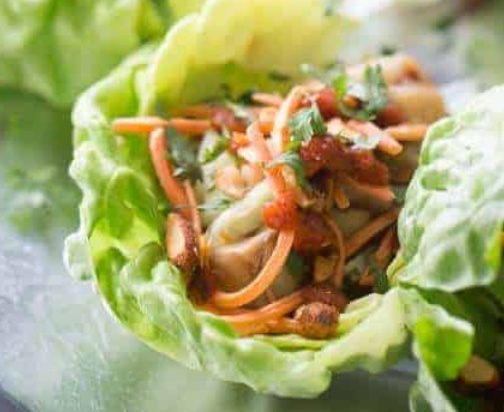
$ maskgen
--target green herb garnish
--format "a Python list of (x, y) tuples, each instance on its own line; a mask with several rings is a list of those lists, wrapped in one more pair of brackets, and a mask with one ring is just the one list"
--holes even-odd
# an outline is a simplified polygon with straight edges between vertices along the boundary
[(291, 131), (291, 141), (289, 147), (290, 150), (298, 150), (304, 142), (309, 142), (314, 135), (323, 135), (327, 133), (327, 128), (325, 123), (317, 106), (314, 104), (309, 108), (303, 109), (296, 113), (289, 121), (289, 127)]
[[(381, 66), (377, 65), (375, 66), (368, 66), (365, 71), (363, 83), (356, 83), (352, 81), (346, 73), (342, 73), (333, 79), (332, 84), (336, 92), (338, 99), (339, 109), (345, 116), (363, 121), (367, 121), (375, 119), (377, 114), (387, 106), (388, 102), (388, 87), (383, 77)], [(355, 97), (359, 100), (360, 104), (358, 108), (352, 108), (343, 100), (347, 96), (351, 96)]]
[(292, 169), (295, 175), (297, 183), (306, 191), (310, 191), (311, 187), (307, 178), (306, 175), (303, 161), (301, 159), (298, 153), (292, 150), (290, 150), (285, 152), (281, 155), (276, 158), (267, 165), (267, 169), (270, 169), (281, 164), (286, 165)]
[[(355, 82), (346, 72), (343, 65), (339, 63), (335, 63), (324, 70), (321, 70), (314, 66), (306, 64), (301, 66), (302, 72), (308, 76), (316, 79), (334, 88), (338, 101), (338, 109), (347, 117), (365, 121), (373, 120), (379, 112), (387, 106), (388, 102), (388, 87), (383, 77), (381, 65), (369, 66), (365, 70), (363, 82)], [(345, 101), (345, 96), (352, 96), (358, 99), (360, 104), (358, 108), (350, 107)]]
[(369, 258), (369, 269), (374, 278), (374, 292), (383, 294), (388, 290), (389, 286), (387, 275), (385, 270), (380, 267), (380, 266), (374, 257)]
[(167, 128), (166, 137), (168, 141), (169, 152), (168, 155), (176, 167), (174, 173), (175, 176), (181, 178), (188, 178), (193, 181), (197, 180), (201, 178), (201, 172), (197, 158), (198, 145), (196, 141), (190, 139), (180, 134), (174, 128)]
[(202, 162), (205, 164), (214, 160), (221, 154), (229, 147), (229, 137), (225, 136), (218, 136), (215, 141), (212, 147), (205, 149), (203, 155)]

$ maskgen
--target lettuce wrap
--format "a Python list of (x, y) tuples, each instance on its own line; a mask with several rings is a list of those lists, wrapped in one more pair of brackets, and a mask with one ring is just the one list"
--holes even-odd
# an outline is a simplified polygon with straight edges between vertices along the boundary
[[(433, 411), (480, 411), (485, 407), (502, 409), (502, 386), (498, 377), (503, 365), (503, 350), (504, 290), (502, 262), (502, 227), (504, 216), (504, 181), (501, 176), (503, 131), (502, 126), (504, 89), (501, 85), (481, 95), (453, 117), (441, 121), (430, 128), (420, 156), (420, 164), (407, 192), (405, 206), (399, 221), (399, 234), (402, 248), (388, 274), (394, 284), (418, 290), (429, 301), (440, 305), (461, 322), (466, 333), (452, 333), (452, 339), (439, 339), (430, 331), (442, 326), (430, 321), (431, 328), (424, 328), (422, 315), (415, 318), (410, 323), (417, 341), (417, 354), (421, 363), (419, 382), (412, 394), (414, 410), (423, 411), (429, 404)], [(464, 372), (477, 361), (487, 373), (486, 378), (478, 385), (468, 385), (464, 380)]]
[[(168, 259), (164, 246), (166, 213), (178, 210), (164, 196), (153, 169), (146, 137), (140, 134), (117, 135), (111, 127), (116, 118), (159, 115), (181, 107), (217, 98), (225, 102), (252, 89), (264, 92), (285, 92), (301, 77), (300, 63), (322, 66), (330, 64), (355, 24), (336, 12), (327, 13), (324, 1), (252, 0), (247, 1), (215, 0), (206, 3), (201, 12), (184, 18), (170, 30), (160, 45), (145, 47), (79, 98), (73, 114), (75, 151), (70, 173), (83, 192), (79, 230), (68, 238), (65, 245), (65, 263), (74, 277), (93, 281), (105, 305), (118, 321), (148, 345), (193, 369), (208, 371), (225, 380), (243, 383), (258, 391), (293, 397), (314, 397), (328, 387), (332, 373), (359, 368), (374, 372), (383, 370), (395, 362), (407, 349), (406, 317), (399, 288), (383, 294), (372, 293), (351, 302), (340, 316), (337, 336), (316, 340), (294, 334), (242, 336), (224, 319), (195, 306), (189, 298), (186, 283), (187, 276)], [(260, 183), (251, 191), (253, 199), (251, 207), (244, 198), (219, 215), (232, 237), (245, 230), (257, 220), (256, 202), (261, 205), (271, 198)], [(418, 87), (436, 102), (421, 113), (407, 113), (411, 118), (426, 119), (438, 118), (444, 108), (431, 84), (416, 84), (414, 79), (426, 81), (409, 59), (402, 59), (411, 78), (406, 84), (397, 84), (396, 97), (400, 100), (411, 85)], [(378, 67), (374, 69), (357, 68), (369, 84), (364, 88), (355, 88), (363, 100), (369, 95), (382, 100), (384, 84)], [(367, 138), (357, 134), (356, 138), (362, 147), (377, 147), (376, 136)], [(370, 117), (368, 105), (358, 110), (344, 106), (355, 116)], [(406, 93), (408, 104), (417, 102)], [(339, 87), (348, 78), (339, 76)], [(202, 219), (211, 219), (204, 209)], [(159, 118), (150, 116), (149, 121), (159, 122)], [(244, 208), (249, 213), (242, 218)]]
[(13, 87), (36, 93), (58, 107), (69, 107), (83, 90), (104, 76), (128, 54), (134, 51), (147, 41), (161, 37), (168, 26), (185, 15), (198, 9), (201, 1), (197, 0), (185, 1), (115, 0), (111, 1), (97, 0), (78, 0), (61, 2), (53, 0), (34, 1), (4, 0), (0, 5), (0, 86)]

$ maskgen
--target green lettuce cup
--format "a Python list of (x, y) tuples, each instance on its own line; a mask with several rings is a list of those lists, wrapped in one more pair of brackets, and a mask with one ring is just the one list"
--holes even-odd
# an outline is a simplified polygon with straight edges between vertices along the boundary
[[(232, 324), (192, 303), (187, 286), (188, 273), (180, 271), (168, 257), (165, 246), (166, 216), (171, 212), (185, 212), (166, 199), (153, 167), (146, 135), (115, 133), (112, 126), (117, 119), (144, 116), (155, 122), (168, 112), (213, 99), (229, 103), (229, 99), (244, 98), (251, 89), (269, 93), (288, 91), (304, 75), (299, 71), (302, 63), (322, 67), (332, 62), (345, 39), (350, 38), (354, 22), (333, 11), (328, 13), (322, 0), (318, 1), (217, 0), (206, 3), (201, 12), (185, 17), (173, 27), (159, 45), (144, 48), (80, 97), (73, 114), (75, 151), (70, 173), (83, 192), (79, 230), (68, 238), (65, 245), (65, 262), (73, 277), (92, 280), (105, 305), (115, 318), (143, 342), (192, 369), (208, 371), (224, 380), (244, 383), (257, 391), (295, 397), (315, 397), (329, 386), (332, 373), (361, 368), (374, 373), (384, 370), (398, 360), (408, 348), (407, 320), (401, 290), (393, 289), (383, 294), (372, 293), (352, 301), (340, 315), (337, 333), (324, 339), (312, 339), (295, 334), (239, 336)], [(344, 106), (350, 118), (371, 119), (387, 104), (380, 69), (361, 66), (356, 75), (364, 85), (359, 98), (374, 102), (359, 108)], [(272, 196), (258, 185), (252, 205), (235, 202), (251, 212), (243, 219), (239, 213), (225, 222), (235, 232), (244, 231), (259, 218), (254, 201), (263, 204)], [(209, 146), (197, 156), (185, 146), (179, 159), (188, 173), (193, 162), (211, 155), (215, 146)], [(377, 147), (379, 138), (357, 134), (350, 140), (361, 148)], [(404, 59), (410, 75), (415, 79), (424, 80), (410, 60)], [(399, 84), (396, 96), (399, 103), (409, 85)], [(202, 173), (211, 165), (216, 170), (230, 164), (205, 163)], [(204, 207), (201, 219), (212, 219), (210, 207)], [(388, 191), (388, 201), (399, 201), (400, 194)], [(351, 264), (360, 272), (365, 255)], [(317, 112), (313, 107), (305, 116), (316, 122)], [(298, 119), (309, 135), (313, 127)], [(422, 83), (430, 97), (434, 87)], [(344, 87), (345, 77), (339, 76), (339, 88)], [(214, 204), (223, 198), (209, 199)], [(363, 125), (354, 119), (355, 127)], [(397, 142), (391, 147), (397, 153)], [(425, 115), (432, 118), (432, 110)]]
[[(428, 301), (442, 306), (453, 316), (466, 323), (466, 333), (456, 334), (457, 338), (451, 346), (449, 340), (423, 339), (421, 323), (412, 322), (411, 326), (417, 341), (417, 353), (422, 365), (415, 395), (418, 410), (423, 410), (421, 398), (426, 398), (434, 411), (459, 410), (481, 410), (485, 402), (502, 397), (500, 378), (496, 380), (488, 378), (494, 375), (498, 376), (504, 364), (503, 351), (504, 290), (502, 260), (502, 228), (504, 216), (504, 181), (500, 172), (503, 137), (502, 125), (504, 88), (500, 86), (487, 91), (454, 116), (439, 122), (431, 128), (424, 143), (420, 157), (420, 164), (406, 194), (405, 206), (399, 220), (399, 235), (402, 248), (388, 273), (393, 284), (419, 290)], [(467, 369), (475, 363), (484, 364), (482, 368), (487, 371), (486, 378), (479, 382), (467, 384)], [(448, 355), (449, 348), (466, 350)], [(472, 338), (467, 327), (473, 328)]]
[(174, 0), (153, 1), (147, 0), (92, 0), (59, 2), (54, 0), (32, 1), (4, 0), (0, 5), (0, 86), (17, 88), (38, 94), (54, 105), (60, 107), (70, 107), (82, 91), (107, 74), (120, 63), (123, 58), (138, 48), (147, 41), (162, 37), (167, 27), (185, 15), (198, 9), (203, 1), (197, 0), (178, 1)]

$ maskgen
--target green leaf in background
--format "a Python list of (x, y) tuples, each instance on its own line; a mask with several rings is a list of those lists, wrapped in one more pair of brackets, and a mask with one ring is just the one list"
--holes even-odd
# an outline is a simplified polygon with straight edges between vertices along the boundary
[(29, 1), (25, 0), (3, 0), (0, 4), (0, 86), (8, 86), (32, 92), (42, 96), (54, 105), (61, 107), (69, 107), (83, 90), (102, 77), (120, 63), (122, 59), (148, 41), (159, 39), (164, 33), (167, 27), (186, 14), (199, 9), (203, 0), (70, 0), (64, 1), (52, 0)]
[(79, 199), (78, 192), (66, 173), (71, 154), (71, 133), (70, 114), (65, 111), (54, 109), (39, 98), (6, 89), (0, 89), (0, 128), (2, 133), (0, 140), (0, 178), (5, 182), (1, 208), (2, 214), (18, 229), (26, 233), (37, 235), (49, 234), (54, 227), (67, 226), (73, 223), (76, 217), (76, 207)]

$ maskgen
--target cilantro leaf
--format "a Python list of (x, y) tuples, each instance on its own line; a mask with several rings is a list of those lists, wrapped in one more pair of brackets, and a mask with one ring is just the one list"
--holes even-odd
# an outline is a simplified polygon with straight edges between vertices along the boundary
[(229, 147), (229, 138), (226, 136), (218, 136), (215, 141), (213, 146), (204, 150), (202, 162), (205, 164), (214, 160)]
[(168, 128), (166, 132), (166, 136), (168, 143), (169, 152), (168, 155), (171, 161), (175, 164), (176, 168), (173, 174), (177, 177), (184, 178), (188, 178), (194, 181), (201, 178), (201, 172), (197, 158), (198, 145), (196, 141), (190, 139), (180, 134), (173, 128)]
[(283, 164), (289, 166), (294, 172), (296, 179), (297, 183), (305, 190), (310, 191), (311, 188), (305, 173), (304, 164), (300, 157), (298, 153), (292, 150), (290, 150), (285, 152), (281, 155), (277, 157), (267, 165), (267, 169), (271, 169), (278, 165)]
[(369, 269), (375, 280), (374, 285), (374, 292), (383, 294), (388, 290), (389, 286), (387, 275), (385, 270), (380, 267), (378, 263), (374, 257), (371, 257), (369, 263)]
[[(341, 73), (333, 79), (332, 84), (336, 92), (340, 111), (347, 117), (353, 118), (364, 121), (373, 120), (379, 112), (387, 106), (388, 102), (388, 87), (383, 77), (381, 66), (377, 65), (367, 67), (364, 74), (364, 83), (354, 83), (346, 73)], [(352, 96), (358, 98), (361, 104), (359, 108), (350, 107), (344, 100), (345, 96)]]
[(292, 116), (288, 124), (291, 131), (291, 141), (289, 149), (294, 150), (298, 150), (304, 142), (309, 142), (314, 135), (321, 135), (326, 134), (327, 130), (324, 120), (322, 117), (317, 105), (313, 104), (310, 108), (306, 108), (301, 110)]

